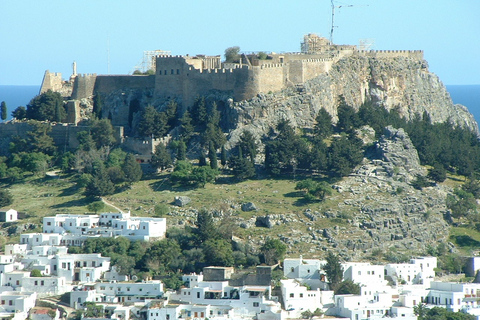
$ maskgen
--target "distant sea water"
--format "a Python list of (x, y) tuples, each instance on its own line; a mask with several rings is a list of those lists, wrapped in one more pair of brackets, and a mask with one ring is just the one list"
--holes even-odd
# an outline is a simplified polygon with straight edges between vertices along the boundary
[(8, 85), (0, 85), (0, 102), (5, 100), (7, 107), (7, 120), (11, 119), (11, 112), (19, 106), (25, 106), (29, 103), (31, 99), (38, 95), (40, 90), (40, 86), (30, 86)]
[(478, 124), (480, 124), (480, 85), (446, 85), (447, 89), (454, 103), (463, 105), (467, 107), (469, 111), (473, 114)]

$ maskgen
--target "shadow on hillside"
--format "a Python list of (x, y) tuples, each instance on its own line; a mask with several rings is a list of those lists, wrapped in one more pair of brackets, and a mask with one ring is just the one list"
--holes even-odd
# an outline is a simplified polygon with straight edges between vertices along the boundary
[(92, 201), (90, 201), (86, 198), (80, 198), (82, 199), (77, 199), (57, 204), (50, 206), (50, 208), (60, 208), (79, 207), (86, 206)]
[(62, 192), (58, 195), (61, 197), (67, 196), (71, 196), (78, 193), (80, 189), (76, 184), (75, 184), (71, 186), (62, 190)]
[(303, 191), (294, 191), (290, 192), (283, 194), (284, 197), (293, 198), (299, 198), (303, 197), (303, 196), (305, 192)]
[(457, 245), (458, 245), (462, 247), (476, 247), (480, 246), (480, 241), (478, 241), (474, 239), (467, 235), (459, 235), (455, 236), (450, 237), (456, 240)]

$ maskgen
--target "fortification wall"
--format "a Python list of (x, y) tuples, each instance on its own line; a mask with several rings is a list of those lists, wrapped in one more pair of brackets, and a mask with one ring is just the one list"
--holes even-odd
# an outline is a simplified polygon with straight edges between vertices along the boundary
[(422, 50), (365, 50), (359, 50), (357, 54), (361, 55), (374, 58), (389, 58), (402, 57), (415, 59), (419, 60), (423, 60), (424, 58), (424, 51)]
[(174, 98), (183, 104), (184, 108), (190, 106), (198, 96), (205, 95), (212, 91), (217, 91), (232, 92), (234, 96), (242, 96), (247, 92), (246, 88), (249, 77), (247, 65), (236, 69), (198, 69), (186, 62), (185, 58), (180, 56), (170, 57), (161, 56), (157, 58), (157, 67), (155, 83), (155, 95), (168, 99)]
[(260, 67), (253, 67), (255, 82), (256, 82), (255, 87), (256, 93), (253, 92), (249, 93), (249, 97), (245, 97), (245, 99), (249, 99), (259, 92), (264, 93), (275, 92), (280, 90), (285, 87), (285, 75), (287, 72), (288, 65), (284, 64), (265, 64)]
[(75, 77), (74, 82), (72, 94), (72, 99), (79, 100), (85, 98), (92, 97), (95, 84), (95, 83), (97, 76), (96, 74), (80, 74)]
[(327, 59), (323, 58), (321, 59), (311, 59), (303, 60), (302, 63), (302, 67), (304, 71), (304, 81), (307, 81), (319, 76), (319, 75), (330, 71), (331, 68), (334, 63), (334, 59)]
[[(66, 124), (50, 124), (52, 130), (49, 134), (58, 148), (63, 148), (67, 150), (70, 150), (78, 147), (79, 143), (77, 139), (77, 133), (83, 131), (88, 131), (89, 128), (84, 126), (77, 126)], [(33, 129), (28, 122), (8, 122), (6, 123), (0, 123), (0, 136), (3, 139), (10, 139), (15, 136), (19, 136), (23, 138), (27, 138), (27, 133)], [(123, 127), (114, 126), (114, 136), (119, 144), (123, 141)]]
[(92, 89), (92, 93), (97, 92), (107, 94), (117, 90), (126, 89), (153, 89), (155, 85), (155, 76), (153, 75), (98, 75), (96, 79), (94, 86)]
[(60, 73), (52, 73), (47, 70), (46, 69), (44, 76), (40, 90), (40, 94), (47, 92), (49, 90), (53, 90), (51, 91), (57, 92), (62, 90), (63, 81), (62, 80), (62, 74)]

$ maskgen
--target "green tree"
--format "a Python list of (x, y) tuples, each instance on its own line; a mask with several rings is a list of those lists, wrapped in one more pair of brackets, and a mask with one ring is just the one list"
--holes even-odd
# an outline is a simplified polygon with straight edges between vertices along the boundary
[(156, 147), (150, 163), (150, 164), (154, 169), (159, 170), (157, 169), (163, 170), (172, 165), (172, 160), (170, 154), (167, 149), (165, 145), (163, 143), (159, 143)]
[(204, 242), (210, 239), (218, 238), (218, 233), (217, 228), (214, 222), (212, 214), (204, 208), (198, 211), (195, 224), (197, 228), (196, 233), (200, 242)]
[(92, 124), (91, 129), (91, 136), (95, 143), (97, 148), (100, 148), (104, 146), (111, 146), (116, 144), (117, 142), (114, 135), (114, 130), (112, 125), (109, 119), (100, 119), (102, 120), (97, 120)]
[(140, 165), (136, 160), (134, 155), (130, 153), (128, 153), (122, 166), (122, 170), (123, 170), (125, 176), (125, 180), (130, 183), (138, 182), (141, 178), (143, 173)]
[(264, 260), (267, 265), (273, 265), (279, 263), (279, 261), (283, 260), (286, 252), (286, 246), (281, 240), (268, 238), (260, 249), (260, 251), (263, 256)]
[(102, 201), (95, 201), (88, 204), (87, 208), (90, 212), (94, 212), (96, 214), (100, 211), (104, 209), (105, 205), (106, 204)]
[(7, 118), (7, 106), (5, 101), (2, 101), (0, 104), (0, 117), (2, 121), (5, 121)]
[(227, 241), (223, 239), (209, 239), (202, 245), (203, 251), (205, 257), (205, 261), (208, 265), (215, 266), (233, 266), (234, 262), (233, 253), (231, 244)]
[(227, 163), (227, 153), (224, 145), (222, 145), (221, 152), (221, 164), (224, 168)]
[(462, 186), (462, 189), (467, 192), (472, 194), (476, 200), (480, 198), (480, 182), (477, 180), (473, 178), (469, 178)]
[(251, 132), (247, 130), (244, 130), (240, 136), (240, 140), (238, 144), (239, 147), (242, 151), (243, 157), (248, 157), (252, 163), (255, 163), (255, 158), (257, 154), (258, 146), (258, 145), (255, 140), (255, 138)]
[(146, 251), (142, 259), (138, 265), (144, 270), (150, 271), (155, 274), (165, 274), (165, 273), (175, 269), (178, 265), (178, 260), (181, 255), (181, 249), (177, 241), (167, 238), (152, 243), (150, 247)]
[(161, 203), (156, 205), (155, 205), (154, 209), (155, 217), (161, 218), (166, 216), (170, 211), (170, 208), (165, 204)]
[(470, 193), (462, 189), (456, 188), (454, 190), (454, 195), (451, 194), (447, 195), (446, 204), (447, 208), (450, 209), (454, 218), (458, 218), (465, 217), (471, 212), (476, 214), (476, 202), (475, 197)]
[(215, 170), (218, 169), (218, 160), (216, 150), (212, 141), (209, 144), (209, 151), (208, 156), (210, 163), (210, 167)]
[(332, 194), (332, 189), (330, 185), (326, 181), (322, 181), (318, 182), (311, 179), (305, 179), (307, 180), (299, 181), (296, 186), (294, 190), (302, 190), (305, 192), (304, 197), (306, 200), (311, 201), (318, 200), (323, 201), (326, 195)]
[(93, 114), (97, 117), (95, 118), (100, 119), (102, 118), (103, 104), (103, 99), (100, 93), (98, 92), (97, 91), (94, 95), (93, 100)]
[(232, 172), (235, 178), (240, 181), (252, 178), (256, 175), (254, 163), (249, 159), (243, 157), (243, 153), (241, 148), (238, 148), (238, 155), (231, 156), (228, 162), (229, 166), (232, 170)]
[(21, 120), (26, 119), (27, 115), (27, 112), (25, 107), (24, 106), (20, 106), (18, 107), (12, 111), (11, 116), (12, 114), (12, 117), (18, 120)]
[(357, 113), (354, 108), (347, 104), (343, 96), (339, 96), (338, 102), (337, 113), (338, 118), (337, 125), (337, 131), (342, 132), (351, 133), (354, 129), (358, 127), (360, 123), (360, 120)]
[(359, 284), (355, 283), (351, 280), (344, 280), (338, 284), (335, 294), (339, 295), (342, 294), (350, 294), (359, 295), (361, 294), (361, 290)]
[(180, 120), (180, 125), (181, 137), (187, 141), (189, 140), (191, 136), (194, 131), (194, 127), (192, 123), (192, 118), (190, 113), (187, 109)]
[(423, 320), (427, 314), (428, 313), (428, 309), (426, 305), (427, 304), (421, 303), (418, 304), (413, 307), (414, 313), (416, 315), (418, 320)]
[(326, 257), (326, 264), (322, 267), (325, 272), (330, 285), (330, 288), (335, 291), (337, 290), (338, 286), (342, 281), (343, 277), (343, 273), (344, 271), (339, 259), (339, 257), (331, 252), (328, 252), (328, 253)]
[(199, 166), (205, 166), (207, 165), (206, 156), (204, 150), (201, 150), (199, 156), (198, 161), (199, 159)]
[(186, 145), (184, 141), (180, 140), (177, 146), (176, 159), (180, 161), (184, 161), (186, 158)]
[(328, 149), (328, 167), (332, 175), (340, 177), (348, 175), (353, 169), (356, 165), (360, 164), (363, 159), (363, 153), (362, 146), (363, 142), (359, 139), (353, 136), (348, 137), (346, 136), (341, 136), (341, 137), (334, 139)]
[(445, 181), (447, 177), (446, 171), (442, 164), (439, 163), (435, 163), (433, 167), (434, 168), (429, 169), (427, 177), (429, 178), (436, 182), (440, 182), (440, 183)]
[(32, 99), (27, 106), (26, 114), (28, 119), (36, 120), (41, 121), (56, 121), (58, 120), (63, 121), (66, 117), (66, 112), (63, 103), (63, 99), (60, 93), (49, 90), (41, 94)]
[(5, 189), (0, 189), (0, 207), (5, 207), (11, 205), (13, 202), (13, 197), (9, 190)]
[(333, 131), (332, 120), (332, 116), (322, 107), (319, 111), (315, 119), (315, 123), (313, 131), (315, 140), (322, 140), (326, 138), (331, 135)]
[(110, 179), (108, 175), (107, 170), (101, 165), (92, 176), (91, 180), (88, 183), (85, 189), (85, 195), (92, 197), (99, 197), (112, 194), (115, 190), (114, 184)]
[(40, 270), (36, 269), (33, 269), (30, 274), (31, 277), (41, 277), (43, 276)]
[(238, 63), (240, 60), (240, 56), (239, 51), (240, 53), (240, 47), (238, 46), (234, 46), (226, 49), (225, 50), (224, 57), (225, 55), (225, 62), (230, 63)]
[(167, 105), (166, 108), (165, 112), (167, 121), (167, 125), (169, 129), (170, 131), (170, 129), (175, 127), (177, 123), (177, 111), (178, 105), (176, 101), (174, 100), (170, 100)]
[(27, 133), (27, 149), (24, 151), (33, 152), (38, 152), (43, 153), (49, 155), (54, 155), (57, 150), (53, 139), (49, 134), (52, 130), (50, 125), (48, 124), (35, 121), (31, 121), (30, 124), (32, 129)]

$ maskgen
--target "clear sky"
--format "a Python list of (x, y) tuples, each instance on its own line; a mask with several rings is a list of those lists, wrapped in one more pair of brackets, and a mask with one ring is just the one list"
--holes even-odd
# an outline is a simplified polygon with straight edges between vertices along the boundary
[[(64, 78), (68, 78), (72, 72), (72, 62), (76, 60), (78, 73), (127, 74), (142, 60), (144, 50), (167, 50), (175, 54), (223, 54), (226, 47), (238, 45), (245, 52), (258, 51), (291, 52), (300, 50), (300, 43), (304, 34), (315, 33), (329, 37), (331, 21), (331, 0), (136, 0), (0, 0), (0, 85), (40, 85), (45, 70), (62, 73)], [(334, 42), (338, 44), (358, 44), (360, 39), (374, 39), (374, 50), (423, 49), (431, 71), (435, 72), (445, 84), (480, 84), (480, 0), (343, 0), (337, 4), (335, 20)]]

